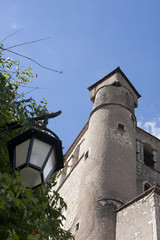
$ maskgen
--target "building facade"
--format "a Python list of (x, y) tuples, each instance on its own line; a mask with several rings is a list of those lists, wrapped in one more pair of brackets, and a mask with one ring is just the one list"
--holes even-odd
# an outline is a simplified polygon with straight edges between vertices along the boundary
[[(137, 127), (137, 123), (135, 113), (135, 109), (138, 105), (138, 99), (140, 95), (119, 67), (87, 89), (90, 91), (90, 99), (93, 103), (93, 108), (88, 121), (67, 152), (66, 157), (65, 167), (58, 175), (56, 189), (64, 199), (67, 204), (68, 208), (64, 214), (67, 220), (64, 223), (65, 229), (71, 231), (77, 240), (131, 240), (133, 239), (156, 240), (160, 239), (160, 232), (157, 223), (160, 219), (159, 195), (158, 187), (152, 187), (160, 184), (160, 140), (141, 129)], [(138, 230), (143, 223), (144, 230), (153, 219), (152, 230), (149, 235)], [(158, 202), (154, 210), (150, 207), (149, 203), (154, 201)], [(143, 218), (143, 213), (149, 211), (148, 218)], [(132, 215), (134, 211), (135, 217), (138, 221), (133, 222)], [(128, 231), (128, 227), (133, 224), (135, 227)], [(142, 211), (138, 213), (139, 205)], [(144, 208), (146, 203), (149, 208)], [(151, 196), (150, 188), (153, 191)], [(150, 194), (148, 198), (146, 194)], [(138, 217), (142, 214), (142, 218)], [(124, 235), (127, 231), (128, 235)]]

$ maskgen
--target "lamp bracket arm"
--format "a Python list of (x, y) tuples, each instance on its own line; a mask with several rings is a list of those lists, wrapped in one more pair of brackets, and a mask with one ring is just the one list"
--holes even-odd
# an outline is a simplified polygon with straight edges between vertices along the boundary
[[(21, 125), (19, 121), (12, 122), (10, 123), (6, 123), (7, 129), (6, 127), (0, 131), (0, 137), (1, 137), (5, 134), (15, 129), (21, 128), (20, 133), (22, 133), (25, 127), (30, 126), (37, 126), (37, 127), (47, 131), (54, 135), (57, 139), (59, 139), (57, 135), (53, 132), (47, 128), (46, 127), (48, 123), (48, 119), (51, 118), (53, 118), (59, 116), (61, 113), (61, 111), (58, 111), (58, 112), (46, 114), (41, 116), (31, 118), (27, 118), (27, 123), (23, 125)], [(35, 122), (39, 120), (44, 120), (42, 127)]]

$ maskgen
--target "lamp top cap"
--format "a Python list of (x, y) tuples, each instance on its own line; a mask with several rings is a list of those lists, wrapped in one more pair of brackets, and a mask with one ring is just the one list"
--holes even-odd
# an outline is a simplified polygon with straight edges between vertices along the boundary
[(19, 135), (9, 141), (8, 142), (8, 146), (12, 145), (13, 146), (17, 145), (33, 137), (38, 139), (42, 141), (47, 143), (51, 143), (51, 144), (56, 142), (57, 143), (61, 143), (61, 140), (58, 139), (42, 131), (38, 130), (34, 128), (30, 128), (30, 129)]

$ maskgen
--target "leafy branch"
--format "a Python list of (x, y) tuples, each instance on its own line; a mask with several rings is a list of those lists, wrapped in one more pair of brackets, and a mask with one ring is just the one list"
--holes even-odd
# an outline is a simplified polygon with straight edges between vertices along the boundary
[[(74, 239), (72, 235), (63, 229), (63, 221), (65, 218), (63, 215), (63, 210), (66, 209), (66, 204), (57, 192), (53, 191), (53, 187), (55, 184), (55, 176), (53, 175), (49, 183), (33, 190), (29, 189), (24, 185), (20, 183), (19, 172), (13, 172), (11, 168), (7, 150), (7, 142), (9, 140), (17, 135), (17, 129), (14, 130), (3, 135), (0, 139), (0, 238), (4, 240), (49, 240), (47, 239), (55, 240), (69, 240)], [(31, 81), (34, 76), (30, 67), (26, 70), (19, 71), (19, 67), (20, 63), (9, 58), (5, 59), (1, 50), (0, 52), (0, 69), (5, 70), (5, 72), (0, 73), (0, 101), (1, 105), (0, 112), (0, 129), (2, 130), (5, 125), (7, 128), (7, 123), (17, 121), (21, 124), (27, 120), (25, 119), (41, 116), (48, 112), (46, 100), (44, 98), (38, 105), (33, 98), (26, 99), (18, 90), (19, 86), (23, 85), (24, 86)], [(15, 73), (14, 80), (11, 72)]]

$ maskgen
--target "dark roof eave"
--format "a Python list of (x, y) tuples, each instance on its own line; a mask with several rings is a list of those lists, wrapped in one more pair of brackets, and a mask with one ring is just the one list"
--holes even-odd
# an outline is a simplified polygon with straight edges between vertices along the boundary
[[(139, 130), (152, 137), (156, 140), (160, 141), (160, 139), (150, 133), (139, 127), (135, 127), (138, 129), (136, 130)], [(138, 132), (137, 131), (137, 133), (138, 133)]]
[(156, 185), (150, 188), (146, 191), (142, 193), (130, 201), (120, 207), (115, 211), (118, 212), (134, 203), (140, 200), (146, 196), (151, 193), (158, 193), (156, 194), (160, 195), (160, 186), (158, 185)]

